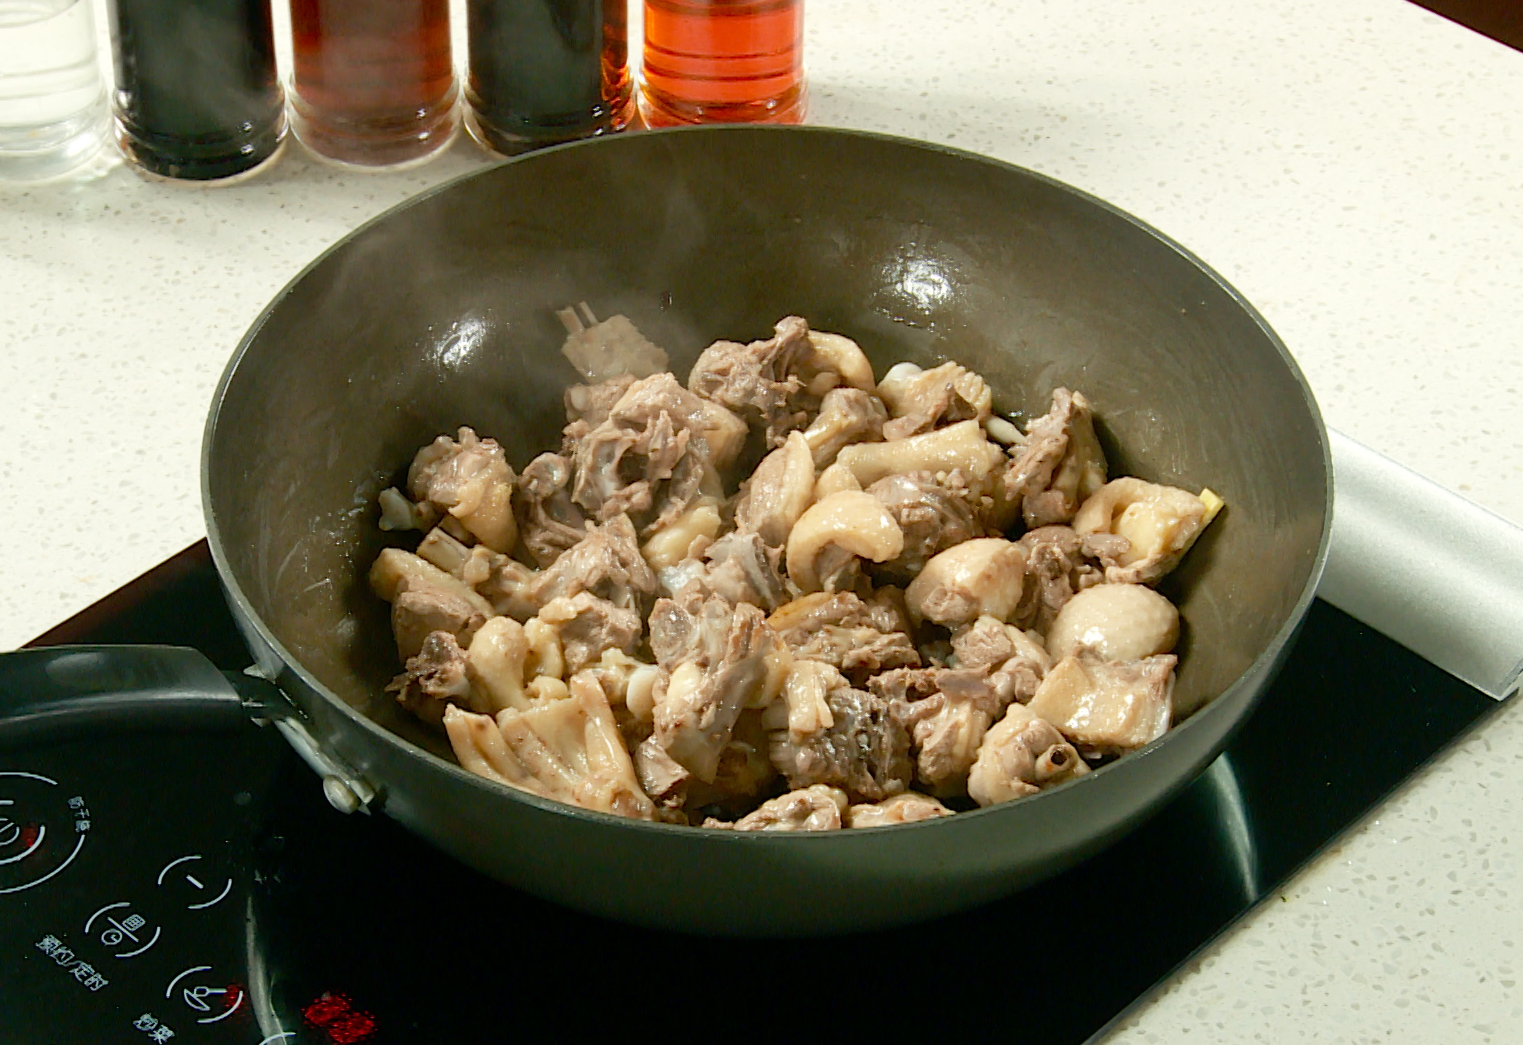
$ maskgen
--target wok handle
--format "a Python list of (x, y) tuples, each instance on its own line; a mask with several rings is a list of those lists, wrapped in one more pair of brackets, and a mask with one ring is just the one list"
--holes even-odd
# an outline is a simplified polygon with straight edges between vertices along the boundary
[(64, 646), (20, 650), (0, 655), (0, 749), (69, 739), (86, 731), (165, 731), (228, 728), (246, 724), (263, 706), (239, 692), (244, 680), (224, 675), (210, 660), (194, 649), (165, 646)]

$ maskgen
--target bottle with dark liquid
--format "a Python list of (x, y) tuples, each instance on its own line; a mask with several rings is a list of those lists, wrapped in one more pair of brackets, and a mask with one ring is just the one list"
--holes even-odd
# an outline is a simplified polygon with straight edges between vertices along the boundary
[(277, 81), (270, 0), (107, 0), (116, 75), (113, 109), (118, 145), (130, 161), (153, 173), (169, 177), (200, 180), (228, 177), (251, 169), (271, 157), (284, 137), (284, 95)]
[(803, 59), (803, 0), (644, 0), (644, 38), (640, 112), (646, 124), (653, 127), (700, 123), (800, 123), (805, 116), (807, 97)]
[(449, 0), (290, 0), (293, 39), (292, 120), (294, 133), (315, 153), (341, 162), (372, 166), (396, 164), (427, 157), (448, 142), (458, 122), (458, 90), (451, 49)]
[(623, 129), (632, 117), (633, 103), (627, 51), (627, 14), (624, 0), (467, 0), (469, 55), (467, 95), (471, 110), (467, 123), (473, 135), (488, 148), (505, 154)]

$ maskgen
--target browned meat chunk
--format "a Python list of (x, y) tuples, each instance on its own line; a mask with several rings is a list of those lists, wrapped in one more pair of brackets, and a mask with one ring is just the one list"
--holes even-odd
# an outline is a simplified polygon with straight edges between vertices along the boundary
[(577, 442), (572, 454), (574, 477), (570, 499), (590, 515), (603, 522), (620, 515), (628, 515), (644, 536), (650, 536), (684, 514), (707, 486), (718, 488), (705, 443), (686, 428), (678, 427), (671, 415), (663, 411), (638, 426), (619, 423), (616, 413)]
[(1050, 412), (1030, 423), (1025, 442), (1004, 475), (1007, 496), (1019, 498), (1026, 525), (1032, 528), (1070, 522), (1082, 503), (1105, 484), (1107, 463), (1094, 431), (1091, 406), (1085, 396), (1060, 387), (1053, 392)]
[(630, 609), (617, 606), (586, 591), (570, 597), (562, 597), (552, 600), (543, 607), (538, 615), (539, 619), (554, 627), (559, 638), (567, 674), (573, 674), (599, 661), (605, 650), (616, 649), (625, 654), (632, 654), (637, 647), (643, 628), (639, 614)]
[[(746, 423), (727, 409), (684, 388), (671, 373), (659, 373), (632, 383), (609, 411), (605, 419), (619, 427), (634, 430), (644, 429), (663, 414), (668, 415), (676, 428), (688, 431), (707, 445), (709, 459), (715, 468), (723, 469), (734, 461), (744, 444), (747, 432)], [(574, 422), (566, 428), (567, 440), (582, 438)]]
[(968, 794), (982, 807), (1023, 797), (1089, 772), (1089, 767), (1056, 728), (1023, 705), (1010, 705), (1002, 719), (987, 731), (968, 777)]
[(882, 427), (883, 437), (890, 441), (908, 437), (943, 426), (971, 419), (982, 422), (991, 415), (992, 391), (978, 374), (951, 361), (926, 371), (910, 363), (901, 363), (889, 370), (877, 390), (894, 417)]
[(417, 452), (408, 472), (408, 489), (414, 500), (431, 504), (440, 512), (451, 515), (474, 537), (492, 550), (505, 553), (511, 550), (518, 535), (512, 509), (513, 473), (506, 461), (502, 448), (492, 439), (481, 440), (470, 427), (461, 427), (455, 440), (443, 435)]
[(903, 533), (903, 549), (899, 556), (874, 568), (874, 574), (906, 581), (913, 579), (934, 555), (956, 544), (986, 535), (974, 509), (978, 499), (969, 489), (961, 472), (941, 473), (941, 478), (929, 471), (920, 470), (885, 477), (872, 484), (866, 491), (883, 503)]
[(850, 592), (810, 594), (780, 607), (768, 620), (797, 657), (819, 660), (835, 667), (860, 686), (871, 675), (890, 668), (920, 665), (920, 656), (907, 632), (908, 624), (889, 594), (879, 594), (869, 603)]
[(519, 476), (514, 507), (523, 546), (539, 567), (549, 566), (566, 550), (578, 543), (585, 535), (586, 516), (570, 497), (573, 474), (571, 463), (561, 455), (546, 452), (535, 458)]
[(794, 789), (820, 783), (844, 789), (854, 800), (874, 802), (906, 790), (913, 770), (908, 756), (909, 737), (885, 699), (851, 687), (839, 672), (819, 662), (799, 661), (790, 674), (783, 699), (768, 708), (764, 720), (773, 730), (770, 749), (771, 761)]
[(765, 802), (755, 810), (733, 823), (711, 818), (704, 822), (703, 827), (749, 831), (814, 831), (842, 829), (848, 797), (836, 788), (816, 785), (791, 792)]
[(1197, 496), (1179, 488), (1150, 483), (1125, 476), (1106, 484), (1085, 501), (1073, 520), (1075, 532), (1093, 539), (1101, 537), (1127, 542), (1124, 547), (1117, 546), (1113, 561), (1107, 560), (1105, 576), (1108, 582), (1126, 584), (1153, 584), (1175, 567), (1221, 508), (1222, 502), (1210, 489)]
[(442, 723), (445, 707), (451, 703), (472, 707), (471, 689), (466, 672), (466, 654), (451, 633), (439, 630), (427, 636), (422, 642), (419, 652), (406, 660), (406, 670), (387, 685), (387, 691), (396, 693), (398, 702), (421, 719), (435, 725)]
[(822, 469), (832, 463), (842, 448), (853, 443), (881, 441), (888, 411), (879, 397), (861, 388), (834, 388), (823, 397), (818, 415), (803, 433), (816, 469)]

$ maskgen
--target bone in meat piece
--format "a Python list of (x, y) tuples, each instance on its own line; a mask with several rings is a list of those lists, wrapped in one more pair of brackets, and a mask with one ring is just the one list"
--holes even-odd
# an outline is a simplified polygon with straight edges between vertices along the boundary
[(542, 568), (550, 565), (566, 550), (578, 543), (585, 535), (586, 515), (572, 502), (570, 490), (573, 477), (572, 464), (560, 454), (543, 453), (528, 464), (518, 478), (514, 505), (521, 541), (536, 565)]
[(598, 382), (623, 374), (642, 377), (667, 370), (668, 354), (644, 337), (627, 317), (619, 313), (599, 322), (585, 301), (575, 308), (569, 307), (556, 311), (568, 335), (562, 347), (563, 356), (589, 381)]
[(629, 656), (634, 653), (643, 631), (643, 625), (639, 614), (584, 591), (569, 597), (558, 597), (545, 604), (538, 615), (538, 619), (552, 626), (557, 633), (567, 674), (573, 674), (598, 661), (607, 650), (615, 649)]
[(816, 831), (842, 829), (848, 802), (847, 796), (837, 788), (820, 785), (812, 785), (769, 800), (750, 813), (733, 823), (712, 819), (706, 820), (702, 826), (709, 828), (731, 829), (739, 831)]
[(891, 368), (879, 384), (878, 393), (894, 416), (883, 428), (884, 439), (892, 441), (972, 418), (981, 423), (991, 415), (992, 392), (980, 375), (954, 362), (949, 362), (928, 370), (922, 370), (913, 364), (901, 363)]
[(847, 811), (847, 826), (856, 829), (904, 824), (953, 815), (952, 811), (934, 797), (911, 791), (894, 796), (877, 803), (852, 804)]
[(1072, 745), (1049, 723), (1038, 716), (1027, 706), (1013, 703), (1005, 713), (1004, 717), (987, 731), (968, 777), (968, 794), (982, 807), (1027, 796), (1089, 772), (1089, 768)]
[(810, 594), (778, 608), (768, 622), (797, 657), (821, 661), (834, 666), (859, 686), (871, 675), (890, 668), (920, 665), (920, 656), (907, 633), (909, 625), (900, 608), (892, 604), (892, 589), (878, 589), (870, 603), (849, 592)]
[(669, 600), (660, 600), (651, 618), (651, 646), (662, 666), (676, 662), (669, 671), (664, 693), (658, 693), (654, 709), (655, 739), (669, 755), (701, 781), (714, 782), (720, 758), (742, 709), (765, 694), (776, 657), (787, 653), (757, 607), (744, 604), (730, 608), (721, 598), (706, 599), (697, 617), (666, 611)]
[(904, 542), (901, 554), (877, 567), (874, 574), (908, 580), (918, 575), (932, 557), (948, 548), (971, 539), (986, 536), (975, 510), (977, 499), (959, 471), (937, 474), (922, 470), (888, 476), (872, 484), (866, 491), (882, 502), (901, 530)]
[(1164, 734), (1170, 724), (1175, 655), (1152, 656), (1132, 661), (1103, 662), (1083, 652), (1065, 657), (1050, 670), (1027, 707), (1039, 717), (1051, 723), (1086, 756), (1121, 754), (1144, 746)]
[(749, 811), (764, 792), (777, 779), (778, 773), (769, 758), (769, 735), (763, 723), (764, 712), (747, 708), (738, 717), (730, 739), (721, 751), (715, 778), (711, 783), (691, 778), (686, 789), (686, 807), (690, 814), (701, 817), (697, 812), (718, 809), (732, 816), (739, 816)]
[(977, 538), (953, 546), (932, 557), (905, 590), (906, 602), (913, 617), (949, 626), (974, 622), (979, 616), (992, 616), (1002, 620), (1010, 619), (1023, 594), (1026, 557), (1021, 545), (999, 538)]
[(1004, 476), (1007, 494), (1019, 499), (1026, 525), (1030, 528), (1070, 522), (1081, 504), (1105, 483), (1107, 463), (1093, 428), (1092, 410), (1085, 396), (1062, 387), (1053, 390), (1050, 411), (1030, 424), (1027, 437)]
[(404, 661), (416, 655), (429, 635), (438, 631), (448, 632), (461, 643), (467, 645), (487, 618), (472, 606), (470, 601), (447, 589), (420, 587), (401, 591), (391, 606), (391, 624), (399, 655)]
[(816, 469), (823, 469), (832, 463), (841, 449), (853, 443), (882, 441), (883, 427), (888, 415), (882, 400), (870, 392), (857, 388), (834, 388), (823, 397), (818, 415), (803, 433)]
[(873, 694), (851, 688), (846, 679), (832, 667), (815, 662), (797, 660), (784, 688), (785, 699), (766, 709), (763, 720), (773, 731), (770, 748), (771, 761), (794, 789), (818, 783), (841, 788), (858, 801), (877, 801), (907, 789), (912, 769), (908, 755), (909, 738), (902, 724), (890, 711), (888, 702)]
[(589, 523), (581, 541), (565, 552), (547, 569), (536, 572), (524, 569), (514, 570), (510, 561), (503, 563), (481, 590), (491, 595), (510, 615), (519, 616), (513, 610), (527, 607), (534, 613), (555, 598), (587, 591), (620, 607), (642, 613), (648, 599), (656, 593), (657, 581), (640, 551), (633, 526), (626, 516), (619, 516), (600, 527)]
[(549, 798), (594, 810), (640, 819), (653, 819), (656, 809), (641, 788), (609, 705), (595, 679), (578, 674), (571, 679), (569, 699), (544, 702), (530, 710), (504, 709), (494, 718), (463, 711), (451, 704), (444, 713), (444, 727), (461, 766), (472, 773)]
[(576, 384), (568, 387), (563, 397), (563, 401), (569, 427), (582, 422), (577, 430), (581, 435), (595, 427), (608, 417), (615, 405), (635, 382), (635, 376), (628, 374), (621, 374), (600, 382), (589, 384)]
[(619, 515), (629, 515), (645, 537), (657, 532), (685, 513), (706, 488), (718, 489), (706, 443), (663, 411), (639, 424), (621, 423), (616, 412), (570, 448), (574, 477), (571, 493), (572, 502), (603, 523)]
[(852, 587), (860, 573), (860, 561), (885, 562), (897, 557), (903, 551), (903, 533), (880, 500), (865, 492), (842, 491), (815, 503), (796, 522), (788, 537), (786, 559), (789, 578), (804, 592), (845, 590)]
[(1027, 552), (1027, 581), (1022, 598), (1010, 620), (1024, 627), (1045, 633), (1068, 600), (1077, 592), (1104, 581), (1104, 563), (1130, 544), (1124, 539), (1106, 533), (1081, 537), (1069, 527), (1054, 525), (1028, 531), (1018, 542)]
[(385, 601), (393, 602), (401, 592), (411, 589), (432, 588), (450, 592), (469, 603), (475, 611), (487, 616), (494, 615), (491, 603), (463, 581), (415, 554), (398, 549), (389, 548), (381, 550), (368, 575), (368, 582), (373, 592)]
[(529, 652), (529, 643), (523, 626), (510, 617), (492, 617), (477, 631), (466, 652), (465, 663), (467, 677), (478, 699), (467, 705), (473, 711), (493, 713), (512, 706), (526, 711), (533, 706), (533, 697), (526, 691), (525, 682)]
[(505, 553), (511, 550), (517, 538), (517, 528), (512, 508), (514, 473), (507, 463), (502, 448), (492, 439), (481, 440), (470, 427), (460, 427), (455, 440), (442, 435), (418, 451), (409, 469), (407, 486), (415, 501), (427, 501), (454, 518), (480, 542), (495, 551)]
[(1125, 538), (1130, 545), (1116, 556), (1116, 565), (1106, 565), (1107, 582), (1153, 584), (1175, 567), (1223, 505), (1221, 499), (1207, 489), (1199, 497), (1177, 488), (1150, 483), (1126, 476), (1105, 484), (1083, 503), (1073, 521), (1075, 531), (1081, 535), (1113, 534)]
[(937, 794), (947, 796), (961, 794), (966, 788), (966, 777), (988, 728), (1008, 702), (989, 680), (989, 668), (951, 668), (902, 669), (883, 673), (869, 680), (869, 688), (891, 706), (894, 717), (902, 723), (914, 741), (916, 776)]
[(696, 568), (686, 568), (681, 575), (686, 578), (676, 594), (697, 593), (704, 596), (717, 595), (732, 604), (749, 603), (770, 612), (789, 599), (790, 590), (779, 569), (780, 549), (768, 547), (756, 533), (735, 531), (714, 542), (705, 549)]
[(952, 638), (953, 666), (964, 669), (989, 668), (988, 683), (1000, 698), (1002, 707), (1012, 700), (1026, 703), (1031, 699), (1053, 663), (1036, 632), (1028, 633), (990, 617), (981, 617), (972, 625), (960, 630)]
[(1052, 656), (1059, 659), (1082, 649), (1089, 651), (1102, 660), (1132, 660), (1172, 651), (1179, 636), (1179, 612), (1167, 598), (1150, 588), (1136, 584), (1101, 584), (1075, 594), (1057, 614), (1046, 637), (1046, 646)]
[[(707, 445), (710, 460), (715, 468), (723, 469), (733, 462), (744, 445), (747, 433), (746, 423), (729, 410), (684, 388), (671, 373), (659, 373), (632, 383), (609, 411), (605, 420), (618, 427), (634, 430), (643, 429), (663, 413), (668, 414), (675, 426), (691, 433)], [(581, 438), (574, 433), (592, 430), (578, 428), (573, 424), (566, 427), (567, 438)]]
[(419, 652), (407, 660), (404, 672), (395, 677), (386, 688), (388, 692), (394, 692), (399, 703), (423, 721), (436, 725), (441, 724), (446, 706), (456, 704), (476, 709), (466, 669), (466, 656), (451, 633), (440, 631), (431, 634), (423, 640)]
[(837, 455), (836, 463), (850, 470), (863, 489), (887, 475), (923, 470), (939, 473), (960, 469), (971, 484), (981, 484), (1007, 459), (1003, 451), (989, 441), (978, 421), (968, 420), (928, 432), (891, 442), (854, 444), (843, 448)]
[(767, 545), (781, 549), (787, 542), (790, 531), (813, 500), (815, 478), (814, 465), (805, 437), (797, 432), (790, 432), (782, 446), (768, 454), (742, 486), (734, 514), (737, 529), (757, 533)]

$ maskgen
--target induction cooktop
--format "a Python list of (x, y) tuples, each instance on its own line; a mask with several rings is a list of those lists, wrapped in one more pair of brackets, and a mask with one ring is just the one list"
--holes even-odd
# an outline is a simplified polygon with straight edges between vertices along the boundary
[[(910, 928), (809, 940), (723, 940), (643, 930), (569, 911), (497, 884), (441, 855), (381, 815), (343, 815), (325, 802), (319, 780), (271, 728), (249, 723), (174, 733), (125, 732), (0, 751), (0, 1041), (16, 1044), (176, 1042), (331, 1045), (585, 1040), (595, 1035), (796, 1040), (974, 1036), (1062, 1045), (1096, 1040), (1202, 948), (1258, 904), (1277, 902), (1280, 885), (1430, 759), (1502, 705), (1319, 600), (1278, 680), (1225, 753), (1160, 813), (1109, 850), (1038, 887), (979, 909)], [(227, 671), (249, 664), (202, 541), (32, 643), (162, 643), (197, 647)]]

